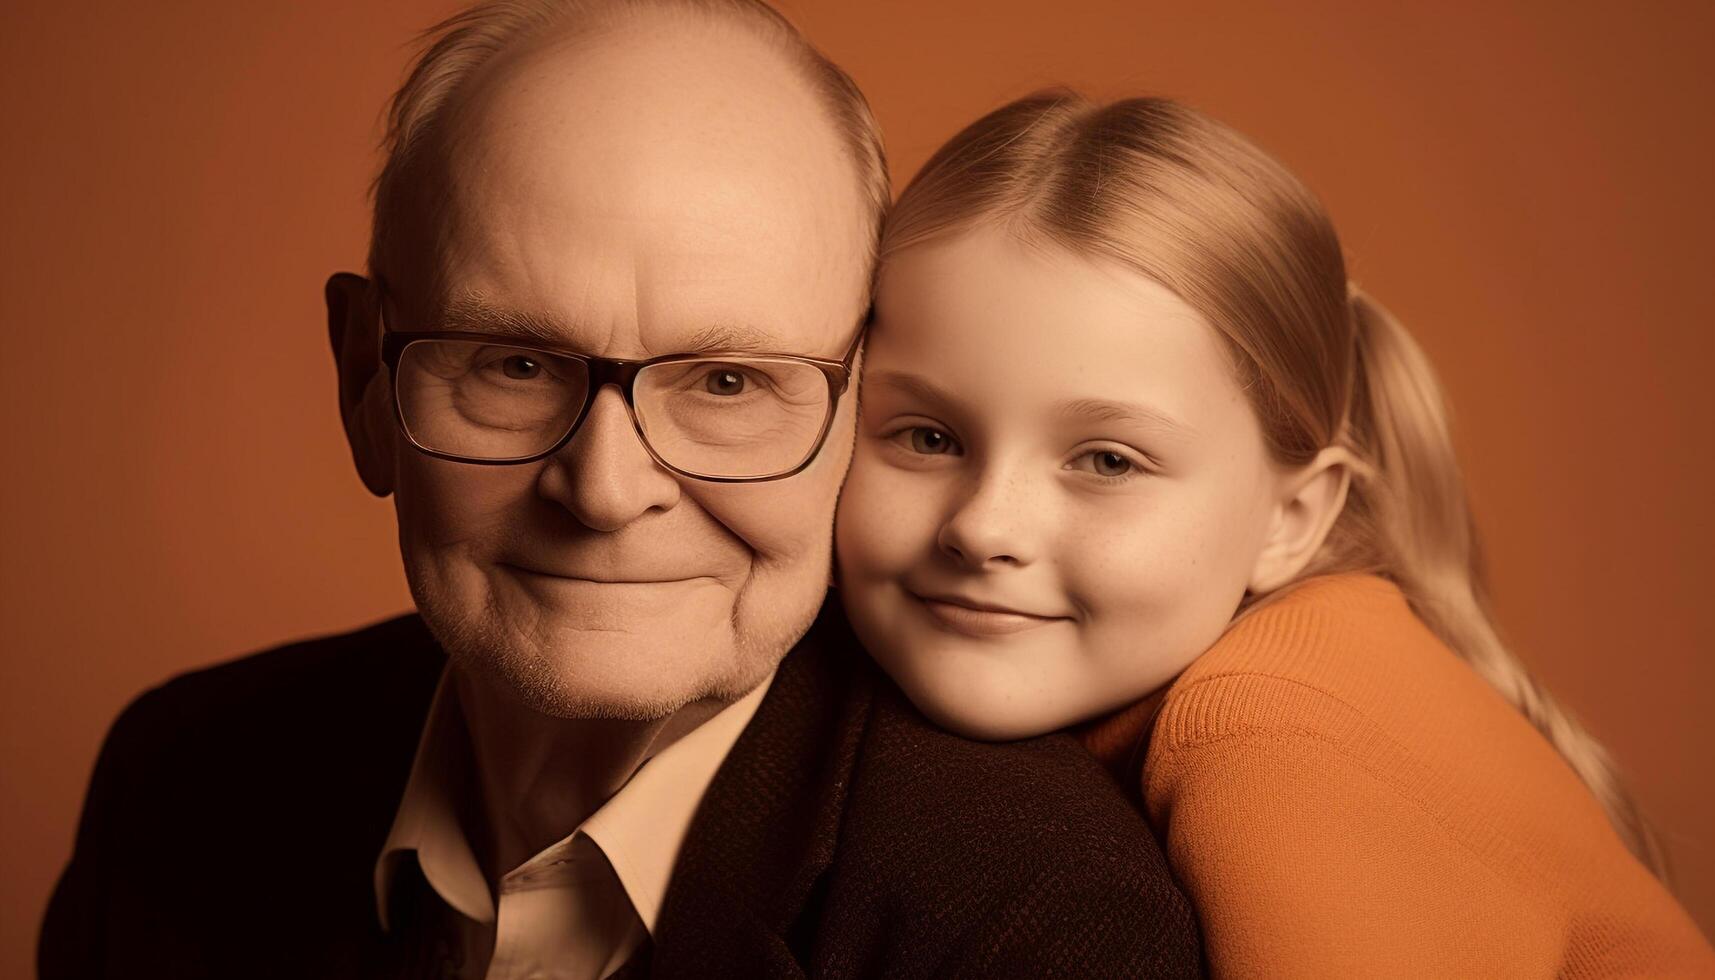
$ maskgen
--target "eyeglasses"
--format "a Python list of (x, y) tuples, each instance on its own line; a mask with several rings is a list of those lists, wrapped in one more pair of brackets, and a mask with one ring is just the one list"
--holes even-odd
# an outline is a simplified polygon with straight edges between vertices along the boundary
[(516, 336), (459, 331), (382, 333), (382, 357), (392, 381), (397, 421), (415, 448), (437, 458), (477, 464), (518, 464), (545, 458), (566, 445), (585, 419), (598, 393), (609, 384), (619, 388), (638, 438), (655, 461), (672, 472), (699, 480), (728, 483), (760, 482), (793, 476), (809, 465), (825, 442), (863, 334), (861, 328), (841, 361), (774, 353), (670, 354), (641, 361), (601, 358), (522, 343)]

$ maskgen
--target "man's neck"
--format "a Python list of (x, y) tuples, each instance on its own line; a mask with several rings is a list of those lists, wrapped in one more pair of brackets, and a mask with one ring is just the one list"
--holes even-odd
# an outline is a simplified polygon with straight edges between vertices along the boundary
[(454, 668), (453, 680), (469, 735), (474, 774), (465, 815), (468, 836), (492, 888), (497, 889), (500, 878), (554, 842), (564, 838), (619, 791), (644, 763), (726, 707), (726, 702), (703, 699), (663, 718), (646, 721), (558, 718), (538, 713), (479, 677)]

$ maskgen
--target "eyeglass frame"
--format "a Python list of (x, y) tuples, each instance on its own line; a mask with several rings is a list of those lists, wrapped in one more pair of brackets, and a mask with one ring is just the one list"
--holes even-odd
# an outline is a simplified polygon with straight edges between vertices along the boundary
[[(578, 433), (599, 393), (609, 385), (617, 387), (638, 440), (654, 462), (673, 474), (704, 482), (734, 484), (769, 482), (795, 476), (813, 464), (824, 445), (838, 411), (839, 399), (850, 385), (853, 362), (867, 332), (871, 314), (866, 312), (845, 355), (838, 360), (796, 354), (759, 351), (721, 351), (673, 353), (642, 360), (607, 358), (536, 344), (515, 335), (465, 331), (397, 331), (389, 328), (384, 295), (379, 303), (382, 323), (380, 358), (388, 370), (395, 418), (401, 432), (416, 450), (434, 458), (476, 465), (518, 465), (542, 460), (560, 451)], [(688, 471), (665, 461), (651, 443), (638, 418), (634, 400), (635, 379), (643, 369), (657, 364), (705, 360), (741, 360), (763, 358), (801, 362), (820, 369), (829, 387), (829, 402), (821, 429), (804, 459), (791, 469), (773, 474), (745, 477), (709, 476)], [(398, 367), (404, 352), (414, 342), (442, 340), (480, 342), (583, 362), (589, 380), (582, 405), (564, 434), (551, 447), (533, 455), (500, 459), (474, 458), (432, 449), (420, 444), (408, 427), (398, 385)]]

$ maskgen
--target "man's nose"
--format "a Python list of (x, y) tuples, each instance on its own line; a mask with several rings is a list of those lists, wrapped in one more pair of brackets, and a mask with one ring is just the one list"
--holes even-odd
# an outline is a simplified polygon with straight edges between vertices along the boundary
[(944, 521), (937, 536), (937, 546), (942, 553), (970, 571), (1012, 566), (1022, 567), (1036, 560), (1040, 548), (1036, 526), (1041, 517), (1021, 476), (1015, 473), (985, 472), (978, 476), (966, 495)]
[(538, 493), (561, 504), (586, 526), (597, 531), (616, 531), (652, 510), (668, 510), (677, 504), (681, 490), (676, 478), (657, 463), (641, 442), (619, 390), (611, 385), (599, 391), (580, 427), (571, 440), (549, 460), (538, 481)]

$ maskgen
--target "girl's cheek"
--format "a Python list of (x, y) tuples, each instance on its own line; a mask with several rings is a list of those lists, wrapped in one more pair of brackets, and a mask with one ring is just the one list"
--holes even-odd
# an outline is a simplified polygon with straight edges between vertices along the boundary
[(1128, 506), (1103, 506), (1098, 513), (1080, 512), (1063, 523), (1054, 561), (1069, 596), (1091, 616), (1096, 630), (1134, 638), (1132, 642), (1153, 643), (1161, 632), (1171, 633), (1210, 582), (1212, 531), (1196, 508), (1175, 508), (1172, 498), (1153, 498)]
[(920, 506), (898, 473), (870, 457), (860, 448), (841, 494), (836, 525), (836, 540), (840, 565), (847, 574), (868, 577), (892, 574), (900, 570), (909, 552), (910, 529), (921, 523), (916, 511)]

